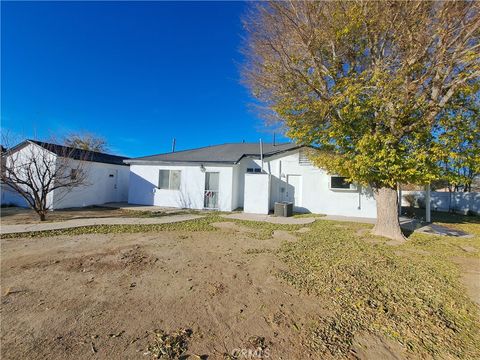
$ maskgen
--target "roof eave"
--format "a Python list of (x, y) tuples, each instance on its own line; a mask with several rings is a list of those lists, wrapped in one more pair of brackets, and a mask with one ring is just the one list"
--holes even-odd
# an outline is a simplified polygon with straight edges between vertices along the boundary
[(191, 161), (169, 160), (155, 160), (137, 159), (139, 160), (133, 159), (124, 160), (124, 162), (129, 165), (199, 165), (203, 164), (224, 165), (234, 165), (239, 162), (233, 161)]

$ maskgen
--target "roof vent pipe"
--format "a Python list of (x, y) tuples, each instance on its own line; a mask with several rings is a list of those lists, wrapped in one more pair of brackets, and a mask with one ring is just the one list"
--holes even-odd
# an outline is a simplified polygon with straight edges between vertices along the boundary
[(260, 153), (261, 167), (261, 171), (263, 174), (263, 146), (262, 139), (260, 139)]
[(274, 131), (273, 136), (273, 146), (276, 146), (276, 135)]
[(172, 153), (175, 152), (176, 140), (177, 139), (173, 138), (172, 143)]

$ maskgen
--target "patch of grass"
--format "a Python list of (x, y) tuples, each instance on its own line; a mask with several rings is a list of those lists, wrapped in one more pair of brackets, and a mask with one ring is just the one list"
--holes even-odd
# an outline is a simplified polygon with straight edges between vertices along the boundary
[[(463, 231), (475, 235), (480, 236), (480, 216), (476, 215), (464, 215), (453, 213), (434, 211), (432, 211), (431, 216), (431, 220), (436, 224), (448, 227), (454, 229)], [(425, 209), (414, 209), (414, 217), (419, 218), (423, 218), (425, 215)]]
[(263, 248), (250, 248), (252, 249), (247, 249), (245, 252), (245, 254), (249, 255), (253, 255), (266, 253), (270, 253), (275, 252), (271, 249)]
[(145, 224), (135, 225), (131, 224), (125, 225), (101, 225), (85, 226), (73, 228), (53, 230), (18, 233), (6, 234), (2, 234), (2, 239), (32, 237), (71, 236), (86, 234), (103, 234), (152, 232), (167, 231), (216, 231), (218, 229), (209, 224), (213, 222), (224, 221), (224, 218), (214, 214), (202, 218), (172, 223), (158, 224)]
[(309, 225), (301, 225), (275, 224), (264, 222), (233, 219), (229, 219), (222, 217), (223, 212), (210, 212), (203, 213), (204, 217), (197, 219), (173, 223), (157, 224), (143, 224), (135, 225), (131, 224), (119, 225), (95, 225), (64, 229), (26, 232), (22, 233), (2, 234), (2, 239), (30, 237), (73, 236), (85, 234), (103, 234), (126, 233), (154, 232), (163, 231), (215, 231), (219, 229), (211, 225), (211, 223), (218, 222), (235, 222), (242, 225), (260, 231), (252, 236), (261, 240), (271, 238), (274, 230), (284, 230), (293, 231)]
[(275, 230), (279, 230), (294, 231), (299, 229), (303, 227), (307, 227), (312, 224), (276, 224), (267, 222), (257, 221), (244, 220), (234, 219), (230, 219), (221, 218), (225, 221), (231, 221), (249, 228), (253, 228), (259, 232), (257, 233), (249, 235), (257, 239), (262, 240), (268, 239), (272, 237)]
[(228, 213), (216, 211), (211, 211), (205, 212), (193, 210), (188, 212), (181, 210), (177, 212), (170, 213), (142, 211), (132, 211), (132, 217), (159, 217), (182, 214), (189, 214), (204, 215), (199, 219), (189, 220), (180, 222), (160, 224), (143, 224), (135, 225), (131, 224), (119, 225), (95, 225), (64, 229), (26, 232), (22, 233), (2, 234), (1, 238), (5, 239), (29, 237), (74, 236), (85, 234), (135, 233), (146, 232), (169, 231), (215, 231), (219, 229), (209, 224), (216, 222), (234, 222), (259, 231), (260, 232), (251, 235), (260, 240), (271, 238), (274, 230), (283, 230), (292, 231), (297, 230), (303, 227), (307, 227), (311, 224), (296, 225), (282, 224), (274, 224), (266, 222), (232, 219), (228, 219), (221, 216)]
[(206, 215), (210, 216), (216, 213), (197, 210), (189, 209), (180, 209), (178, 210), (170, 210), (166, 211), (158, 210), (160, 211), (134, 210), (122, 210), (122, 212), (130, 217), (153, 218), (155, 218), (176, 215)]
[[(459, 280), (459, 269), (444, 256), (436, 256), (438, 243), (445, 242), (437, 253), (446, 255), (450, 240), (426, 235), (420, 236), (416, 234), (404, 246), (392, 247), (368, 234), (359, 234), (358, 230), (366, 225), (322, 221), (311, 224), (311, 231), (301, 235), (300, 241), (284, 243), (279, 255), (289, 266), (289, 270), (282, 272), (280, 277), (300, 289), (317, 295), (332, 315), (326, 318), (319, 318), (312, 330), (312, 347), (322, 353), (334, 356), (347, 356), (351, 348), (355, 335), (365, 331), (399, 341), (408, 351), (421, 357), (456, 358), (474, 359), (480, 357), (480, 328), (478, 322), (478, 308), (467, 296)], [(428, 247), (429, 253), (401, 250), (423, 250)], [(375, 242), (365, 241), (367, 237)]]
[[(469, 238), (462, 237), (440, 236), (435, 236), (419, 233), (414, 233), (402, 247), (402, 249), (416, 251), (425, 251), (432, 255), (445, 261), (449, 261), (453, 257), (459, 256), (466, 257), (479, 257), (480, 251), (480, 235)], [(480, 225), (471, 225), (477, 228), (469, 233), (474, 233), (479, 231)], [(467, 252), (463, 248), (469, 248), (476, 249), (476, 251)]]
[(188, 340), (192, 334), (192, 330), (188, 329), (183, 329), (170, 333), (166, 333), (162, 330), (154, 330), (155, 337), (153, 343), (148, 346), (146, 355), (151, 355), (152, 359), (164, 359), (169, 360), (178, 359), (185, 355), (188, 348)]
[(325, 214), (307, 213), (296, 213), (292, 216), (295, 218), (312, 218), (323, 217), (327, 216)]

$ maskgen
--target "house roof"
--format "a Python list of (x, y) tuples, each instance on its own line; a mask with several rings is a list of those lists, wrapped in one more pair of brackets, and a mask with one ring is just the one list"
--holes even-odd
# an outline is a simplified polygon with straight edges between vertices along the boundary
[[(181, 151), (160, 154), (149, 156), (135, 158), (127, 160), (126, 163), (171, 162), (215, 163), (232, 164), (236, 164), (244, 157), (260, 157), (260, 147), (259, 143), (228, 143), (226, 144), (216, 145)], [(293, 150), (301, 147), (300, 145), (289, 143), (281, 143), (279, 144), (263, 143), (263, 153), (264, 157), (268, 157), (274, 155), (287, 151)]]
[(59, 156), (64, 157), (80, 160), (103, 163), (119, 165), (127, 165), (123, 162), (129, 158), (125, 157), (98, 152), (79, 149), (61, 145), (33, 140), (26, 140), (8, 151), (12, 152), (19, 148), (29, 143), (33, 143), (40, 146), (45, 149)]

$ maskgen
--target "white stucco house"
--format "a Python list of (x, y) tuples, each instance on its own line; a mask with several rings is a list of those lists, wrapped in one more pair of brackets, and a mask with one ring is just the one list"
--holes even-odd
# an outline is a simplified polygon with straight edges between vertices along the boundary
[[(19, 165), (34, 158), (40, 161), (46, 159), (45, 163), (52, 168), (61, 164), (64, 169), (69, 172), (69, 176), (77, 176), (74, 172), (80, 168), (79, 163), (81, 161), (81, 170), (84, 174), (85, 180), (84, 185), (72, 188), (67, 191), (63, 189), (56, 189), (49, 193), (47, 200), (47, 207), (52, 210), (65, 208), (82, 207), (94, 205), (100, 205), (110, 202), (127, 202), (128, 194), (129, 166), (124, 163), (125, 157), (103, 153), (70, 148), (65, 146), (33, 140), (26, 140), (12, 148), (5, 154), (4, 160), (7, 166), (13, 160)], [(26, 200), (12, 189), (1, 183), (1, 203), (23, 207), (28, 207)], [(69, 166), (71, 166), (71, 175)]]
[(217, 209), (223, 211), (231, 211), (242, 207), (244, 212), (266, 214), (273, 209), (275, 202), (284, 201), (294, 202), (294, 211), (371, 218), (376, 218), (376, 204), (371, 190), (346, 182), (344, 178), (329, 173), (312, 165), (305, 154), (306, 148), (291, 143), (275, 144), (264, 144), (262, 152), (258, 143), (229, 143), (188, 150), (129, 159), (125, 161), (130, 167), (128, 203), (137, 204), (196, 209)]

